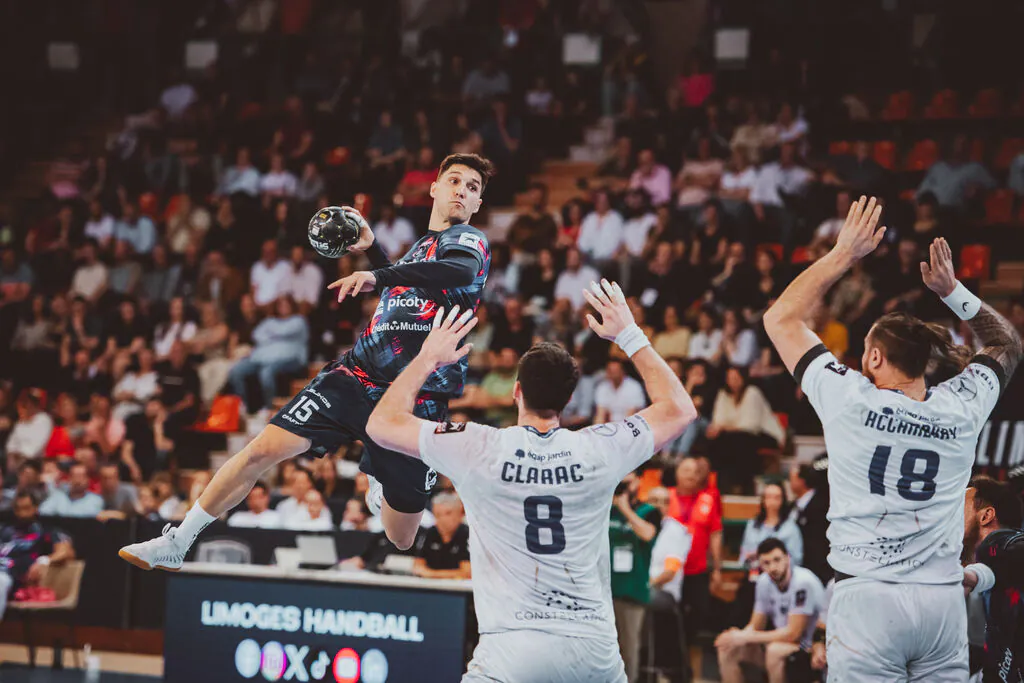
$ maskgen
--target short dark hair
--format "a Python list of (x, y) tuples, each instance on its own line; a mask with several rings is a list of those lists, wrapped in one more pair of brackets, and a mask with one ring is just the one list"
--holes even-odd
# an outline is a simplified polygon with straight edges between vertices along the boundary
[(532, 411), (543, 414), (548, 413), (558, 414), (565, 408), (576, 388), (580, 375), (580, 370), (572, 356), (564, 348), (552, 343), (544, 342), (532, 346), (520, 359), (517, 376), (526, 407)]
[(261, 481), (257, 480), (252, 486), (252, 490), (259, 489), (265, 494), (269, 494), (269, 489), (266, 484)]
[(975, 511), (987, 506), (994, 508), (997, 521), (1000, 527), (1018, 529), (1022, 528), (1024, 515), (1021, 499), (1008, 482), (999, 482), (983, 474), (973, 477), (969, 485), (976, 490), (974, 501)]
[(450, 168), (455, 165), (461, 165), (466, 166), (478, 172), (481, 177), (481, 194), (483, 194), (489, 180), (495, 173), (495, 168), (492, 162), (485, 158), (479, 155), (470, 153), (457, 153), (446, 156), (440, 164), (437, 177), (439, 178)]
[(768, 554), (778, 549), (779, 550), (788, 555), (788, 550), (783, 541), (775, 537), (770, 537), (760, 543), (757, 548), (757, 555), (759, 556)]
[(926, 323), (915, 317), (901, 312), (885, 314), (873, 326), (869, 334), (870, 342), (881, 348), (887, 361), (909, 378), (925, 377), (926, 371), (934, 384), (948, 380), (961, 372), (966, 366), (971, 354), (967, 348), (954, 343), (950, 332), (944, 327), (935, 323)]
[(40, 504), (39, 496), (32, 490), (25, 488), (17, 489), (15, 496), (15, 502), (28, 498), (34, 507), (38, 508)]
[(42, 463), (36, 459), (29, 459), (22, 462), (18, 469), (19, 473), (26, 470), (31, 469), (38, 475), (42, 473)]

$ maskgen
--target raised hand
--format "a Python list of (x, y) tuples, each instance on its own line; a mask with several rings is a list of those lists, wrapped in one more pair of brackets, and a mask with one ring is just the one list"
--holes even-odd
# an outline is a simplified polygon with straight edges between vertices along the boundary
[(953, 265), (951, 249), (944, 238), (937, 238), (930, 244), (930, 264), (924, 261), (920, 264), (923, 282), (928, 288), (942, 298), (949, 296), (955, 288), (957, 282)]
[(591, 281), (589, 289), (585, 288), (582, 293), (588, 302), (601, 316), (600, 324), (591, 313), (586, 316), (592, 330), (605, 340), (613, 341), (625, 329), (636, 322), (618, 283), (611, 283), (603, 278), (600, 285)]
[(348, 296), (371, 291), (376, 287), (376, 277), (371, 271), (359, 271), (335, 281), (328, 285), (328, 289), (338, 289), (337, 301), (340, 303)]
[(864, 195), (859, 200), (851, 205), (850, 210), (838, 237), (835, 249), (839, 251), (845, 251), (855, 259), (860, 259), (873, 251), (881, 241), (886, 231), (885, 227), (877, 228), (882, 210), (881, 204), (873, 197), (868, 200)]
[(434, 317), (433, 328), (425, 340), (418, 356), (428, 361), (435, 370), (441, 367), (457, 362), (467, 355), (472, 349), (472, 344), (467, 344), (459, 348), (459, 344), (476, 325), (478, 320), (473, 314), (473, 309), (468, 309), (459, 317), (459, 306), (454, 306), (446, 317), (444, 308), (440, 308)]

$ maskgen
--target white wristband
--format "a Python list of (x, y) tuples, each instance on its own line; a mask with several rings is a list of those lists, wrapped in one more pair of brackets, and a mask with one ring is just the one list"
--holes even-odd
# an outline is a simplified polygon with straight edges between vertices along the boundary
[(36, 559), (36, 563), (45, 566), (49, 565), (52, 559), (48, 556), (43, 555)]
[(650, 345), (650, 341), (640, 327), (635, 322), (616, 335), (615, 342), (622, 350), (630, 358), (643, 348)]
[(989, 590), (994, 586), (996, 578), (992, 569), (986, 565), (981, 563), (974, 563), (966, 566), (964, 569), (974, 572), (978, 578), (978, 582), (972, 591), (974, 593), (981, 593)]
[(958, 280), (956, 286), (948, 296), (942, 298), (943, 303), (949, 307), (961, 320), (970, 320), (979, 312), (982, 304), (981, 300), (961, 283)]

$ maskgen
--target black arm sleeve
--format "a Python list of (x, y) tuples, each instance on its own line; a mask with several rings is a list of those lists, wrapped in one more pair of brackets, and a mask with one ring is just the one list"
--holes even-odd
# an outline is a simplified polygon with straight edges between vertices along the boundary
[(371, 246), (365, 252), (370, 262), (372, 268), (377, 269), (386, 267), (391, 265), (391, 261), (377, 239), (375, 239)]
[(453, 251), (440, 260), (406, 263), (381, 268), (373, 271), (378, 288), (399, 285), (435, 289), (464, 287), (473, 283), (479, 268), (479, 260), (469, 252)]
[(990, 534), (980, 545), (976, 553), (976, 561), (988, 565), (995, 574), (997, 585), (1009, 587), (1013, 586), (1020, 587), (1024, 586), (1024, 532), (1013, 530), (1000, 530)]

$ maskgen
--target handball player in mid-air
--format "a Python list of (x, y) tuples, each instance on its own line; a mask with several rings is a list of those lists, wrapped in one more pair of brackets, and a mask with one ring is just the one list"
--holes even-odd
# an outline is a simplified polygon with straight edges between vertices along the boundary
[[(417, 353), (431, 329), (437, 310), (476, 310), (490, 267), (490, 251), (485, 235), (467, 223), (481, 207), (483, 191), (493, 171), (489, 161), (475, 154), (453, 154), (444, 159), (430, 191), (433, 202), (428, 231), (394, 266), (376, 241), (366, 221), (353, 208), (320, 210), (311, 222), (310, 237), (315, 247), (325, 221), (358, 221), (359, 238), (347, 251), (366, 254), (374, 270), (357, 272), (331, 284), (339, 299), (380, 289), (380, 301), (370, 322), (350, 351), (326, 366), (312, 381), (275, 415), (259, 435), (221, 467), (179, 527), (166, 526), (160, 537), (121, 548), (119, 556), (142, 569), (178, 570), (197, 535), (210, 523), (242, 501), (260, 477), (283, 461), (309, 451), (322, 455), (332, 453), (349, 440), (361, 440), (366, 446), (360, 467), (369, 477), (368, 506), (381, 517), (387, 536), (399, 549), (411, 548), (437, 474), (419, 459), (377, 446), (364, 429), (376, 402)], [(462, 361), (436, 370), (425, 381), (416, 400), (416, 416), (433, 422), (446, 420), (448, 399), (461, 395), (468, 361)]]

